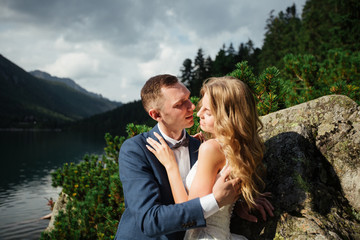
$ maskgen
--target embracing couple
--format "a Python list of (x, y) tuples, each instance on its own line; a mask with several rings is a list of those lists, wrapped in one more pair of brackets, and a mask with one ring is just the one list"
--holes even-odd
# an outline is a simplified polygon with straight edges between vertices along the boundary
[[(230, 77), (212, 78), (205, 82), (201, 90), (200, 108), (197, 114), (200, 118), (200, 126), (210, 137), (200, 145), (200, 141), (188, 135), (185, 129), (194, 125), (193, 114), (195, 107), (190, 100), (190, 91), (174, 76), (165, 74), (152, 77), (146, 82), (141, 91), (141, 97), (144, 108), (152, 118), (158, 122), (152, 130), (138, 135), (125, 141), (120, 149), (119, 160), (119, 169), (125, 200), (125, 210), (121, 218), (115, 239), (247, 239), (243, 236), (230, 233), (230, 218), (233, 213), (249, 221), (257, 221), (250, 213), (250, 209), (258, 209), (266, 220), (266, 212), (272, 217), (273, 206), (265, 199), (266, 194), (260, 194), (262, 182), (259, 171), (262, 167), (263, 145), (258, 132), (261, 126), (253, 96), (248, 87), (238, 79)], [(202, 134), (198, 138), (203, 139)]]

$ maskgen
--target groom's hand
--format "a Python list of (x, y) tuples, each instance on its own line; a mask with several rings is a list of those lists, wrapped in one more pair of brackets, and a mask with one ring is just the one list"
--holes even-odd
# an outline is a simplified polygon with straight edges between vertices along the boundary
[(239, 178), (235, 179), (228, 180), (230, 173), (230, 168), (227, 168), (218, 179), (215, 183), (213, 187), (213, 193), (220, 209), (221, 207), (235, 202), (239, 197), (240, 196), (241, 182)]
[[(258, 197), (255, 201), (256, 203), (255, 207), (261, 214), (264, 221), (266, 221), (267, 217), (266, 219), (267, 214), (271, 216), (271, 217), (275, 216), (273, 214), (274, 207), (272, 205), (266, 198), (271, 196), (271, 192), (264, 192), (262, 196)], [(251, 222), (256, 222), (259, 220), (255, 216), (250, 214), (250, 210), (245, 202), (241, 202), (236, 204), (235, 209), (234, 209), (236, 214), (241, 218)]]

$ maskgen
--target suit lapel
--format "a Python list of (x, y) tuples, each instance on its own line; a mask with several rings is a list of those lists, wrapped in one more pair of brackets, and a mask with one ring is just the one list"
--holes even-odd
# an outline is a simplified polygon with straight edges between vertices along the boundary
[(163, 137), (159, 130), (158, 125), (157, 123), (149, 132), (149, 136), (147, 137), (150, 137), (157, 141), (159, 140), (155, 137), (154, 132), (158, 133), (159, 135)]

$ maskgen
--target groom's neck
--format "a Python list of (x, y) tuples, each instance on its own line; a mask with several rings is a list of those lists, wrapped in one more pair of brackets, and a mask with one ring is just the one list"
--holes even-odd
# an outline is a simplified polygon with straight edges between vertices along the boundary
[(158, 126), (161, 131), (167, 136), (175, 140), (180, 140), (183, 136), (183, 131), (184, 133), (183, 129), (170, 129), (162, 124), (159, 123)]

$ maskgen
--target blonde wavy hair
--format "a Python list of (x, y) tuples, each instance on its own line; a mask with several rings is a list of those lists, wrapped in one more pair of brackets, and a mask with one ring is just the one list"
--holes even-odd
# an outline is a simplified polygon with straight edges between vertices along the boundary
[(247, 85), (238, 79), (233, 77), (226, 76), (224, 77), (216, 77), (207, 79), (201, 89), (201, 95), (204, 96), (206, 92), (210, 100), (210, 107), (215, 120), (214, 125), (214, 134), (220, 143), (225, 156), (231, 168), (231, 178), (239, 177), (242, 181), (242, 187), (241, 189), (243, 198), (249, 207), (253, 208), (255, 204), (255, 199), (259, 196), (265, 185), (261, 177), (264, 171), (264, 167), (262, 163), (264, 148), (263, 142), (258, 133), (263, 127), (258, 115), (254, 97)]

